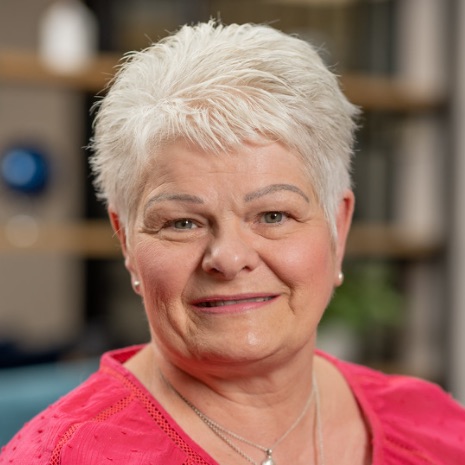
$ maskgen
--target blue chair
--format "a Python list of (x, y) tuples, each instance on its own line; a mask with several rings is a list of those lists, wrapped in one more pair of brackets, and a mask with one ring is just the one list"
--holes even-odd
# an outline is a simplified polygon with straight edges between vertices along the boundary
[(83, 381), (98, 368), (99, 360), (94, 359), (80, 361), (58, 362), (11, 368), (0, 369), (0, 446), (6, 444), (11, 438), (25, 423), (52, 403), (74, 388)]

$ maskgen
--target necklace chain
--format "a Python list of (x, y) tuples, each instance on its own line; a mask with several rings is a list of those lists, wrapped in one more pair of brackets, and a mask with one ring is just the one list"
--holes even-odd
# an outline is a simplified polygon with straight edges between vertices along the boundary
[(233, 450), (252, 465), (258, 465), (258, 463), (231, 441), (229, 437), (237, 440), (265, 452), (266, 458), (262, 461), (261, 465), (276, 465), (272, 457), (273, 449), (287, 437), (298, 425), (302, 420), (307, 412), (311, 404), (313, 399), (315, 399), (315, 413), (317, 451), (317, 465), (324, 465), (323, 458), (323, 442), (321, 422), (321, 417), (319, 393), (318, 386), (315, 375), (313, 376), (312, 391), (302, 411), (290, 427), (285, 432), (281, 437), (279, 437), (271, 447), (267, 447), (257, 444), (222, 426), (206, 415), (201, 411), (180, 393), (169, 383), (170, 387), (184, 403), (191, 408), (196, 415), (222, 440)]

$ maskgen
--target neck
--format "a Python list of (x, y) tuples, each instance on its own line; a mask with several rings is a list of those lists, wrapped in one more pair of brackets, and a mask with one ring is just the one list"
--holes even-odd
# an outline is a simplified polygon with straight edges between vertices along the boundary
[[(239, 433), (250, 441), (268, 447), (274, 444), (293, 424), (305, 408), (312, 390), (313, 374), (313, 348), (307, 348), (296, 355), (287, 363), (276, 364), (273, 370), (232, 369), (225, 374), (213, 369), (196, 371), (191, 368), (187, 371), (174, 364), (168, 363), (166, 357), (162, 356), (153, 344), (144, 349), (125, 365), (135, 374), (181, 427), (209, 452), (212, 440), (219, 451), (215, 458), (220, 458), (221, 449), (231, 452), (221, 439), (216, 438), (212, 432), (173, 390), (178, 392), (207, 416), (231, 431)], [(288, 463), (293, 451), (304, 457), (315, 457), (314, 441), (307, 440), (315, 434), (315, 404), (313, 401), (294, 430), (273, 452), (273, 459), (279, 464)], [(245, 451), (260, 463), (263, 458), (263, 452), (244, 445)], [(226, 463), (237, 457), (233, 453), (228, 460), (221, 460)], [(292, 463), (299, 463), (299, 455)]]
[(320, 411), (318, 386), (314, 375), (312, 385), (312, 391), (306, 403), (301, 412), (290, 426), (279, 436), (273, 442), (266, 445), (254, 442), (236, 432), (229, 430), (216, 421), (206, 415), (187, 399), (165, 380), (167, 385), (199, 418), (212, 432), (235, 452), (253, 465), (256, 465), (255, 460), (242, 449), (246, 446), (261, 451), (267, 455), (261, 463), (264, 465), (276, 465), (273, 456), (275, 448), (288, 438), (305, 418), (312, 403), (315, 402), (315, 415), (317, 434), (317, 441), (319, 445), (318, 464), (322, 463), (321, 456), (323, 448), (322, 444)]

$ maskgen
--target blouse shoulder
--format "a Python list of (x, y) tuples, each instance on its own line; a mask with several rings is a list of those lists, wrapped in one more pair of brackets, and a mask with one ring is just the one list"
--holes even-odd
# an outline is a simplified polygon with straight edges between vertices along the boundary
[(179, 465), (185, 461), (186, 453), (178, 448), (157, 425), (144, 404), (137, 395), (136, 388), (132, 386), (129, 373), (123, 368), (121, 363), (131, 352), (117, 351), (103, 355), (98, 373), (94, 373), (89, 379), (27, 423), (0, 452), (0, 464), (57, 465), (79, 465), (84, 464), (119, 463), (127, 465), (134, 463), (159, 463)]
[(350, 386), (371, 429), (374, 455), (373, 465), (452, 465), (465, 463), (465, 409), (448, 394), (436, 384), (416, 378), (402, 375), (388, 375), (369, 368), (335, 359), (327, 355), (328, 360), (338, 368)]

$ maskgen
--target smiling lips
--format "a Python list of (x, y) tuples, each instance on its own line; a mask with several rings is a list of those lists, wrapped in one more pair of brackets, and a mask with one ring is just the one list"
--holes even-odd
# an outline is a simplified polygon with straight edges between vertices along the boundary
[(262, 295), (260, 296), (234, 297), (224, 298), (218, 297), (214, 297), (206, 299), (200, 299), (194, 302), (194, 306), (201, 309), (206, 309), (206, 311), (215, 312), (215, 310), (221, 313), (230, 313), (251, 310), (260, 307), (265, 303), (275, 299), (277, 295)]

